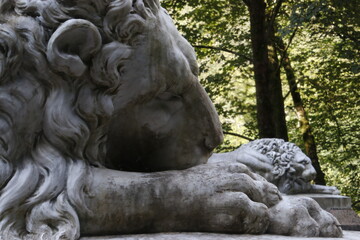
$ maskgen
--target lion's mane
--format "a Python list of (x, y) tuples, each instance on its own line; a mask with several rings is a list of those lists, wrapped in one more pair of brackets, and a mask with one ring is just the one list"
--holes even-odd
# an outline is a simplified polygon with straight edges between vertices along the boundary
[[(133, 47), (142, 36), (142, 28), (146, 18), (152, 17), (151, 6), (141, 0), (79, 0), (75, 1), (59, 0), (0, 0), (0, 183), (0, 239), (77, 239), (80, 235), (78, 211), (88, 211), (83, 201), (83, 197), (87, 190), (87, 176), (91, 173), (90, 168), (102, 166), (106, 152), (105, 145), (108, 122), (113, 112), (112, 98), (121, 84), (121, 63), (130, 56)], [(82, 77), (70, 76), (56, 70), (47, 57), (47, 45), (53, 33), (64, 23), (71, 19), (83, 19), (97, 27), (101, 37), (101, 46), (88, 62), (89, 70)], [(32, 109), (37, 110), (38, 114), (31, 114)], [(32, 119), (26, 119), (30, 113)]]
[(291, 178), (292, 173), (295, 173), (295, 171), (292, 167), (292, 161), (296, 153), (300, 151), (301, 153), (301, 149), (293, 143), (289, 142), (285, 142), (285, 141), (281, 139), (271, 138), (265, 138), (261, 139), (255, 140), (241, 146), (241, 149), (250, 148), (266, 156), (273, 166), (272, 174), (273, 174), (275, 179), (278, 179), (285, 175), (289, 178)]

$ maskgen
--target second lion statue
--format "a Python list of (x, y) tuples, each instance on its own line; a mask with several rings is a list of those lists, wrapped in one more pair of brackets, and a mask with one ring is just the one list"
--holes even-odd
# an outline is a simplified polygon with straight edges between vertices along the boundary
[(343, 234), (335, 218), (323, 210), (311, 199), (282, 197), (276, 187), (240, 163), (230, 162), (206, 163), (212, 151), (222, 140), (221, 126), (216, 112), (209, 98), (197, 79), (198, 71), (194, 51), (187, 41), (178, 33), (169, 16), (156, 0), (0, 0), (0, 240), (14, 239), (75, 240), (81, 236), (170, 231), (196, 231), (257, 234), (266, 233), (305, 236), (339, 237)]
[(339, 194), (340, 192), (336, 187), (311, 184), (311, 181), (315, 179), (316, 175), (316, 171), (311, 163), (311, 159), (304, 154), (294, 143), (283, 141), (285, 140), (274, 138), (264, 138), (262, 139), (255, 140), (243, 145), (239, 148), (232, 152), (213, 154), (209, 160), (209, 162), (227, 161), (233, 161), (245, 164), (252, 171), (262, 176), (268, 181), (276, 185), (282, 193), (289, 194), (306, 193)]

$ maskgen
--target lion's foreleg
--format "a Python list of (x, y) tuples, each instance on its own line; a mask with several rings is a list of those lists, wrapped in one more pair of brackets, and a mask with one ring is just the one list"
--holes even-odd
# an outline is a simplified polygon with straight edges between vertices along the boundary
[(93, 176), (89, 185), (89, 192), (86, 196), (86, 202), (87, 206), (93, 213), (92, 215), (84, 214), (80, 216), (81, 231), (83, 235), (94, 235), (103, 234), (153, 232), (171, 230), (176, 229), (175, 225), (181, 229), (181, 225), (185, 225), (186, 221), (182, 223), (176, 221), (176, 219), (182, 219), (182, 216), (188, 206), (181, 189), (174, 178), (174, 172), (144, 173), (124, 172), (106, 169), (93, 168)]
[(83, 235), (134, 233), (182, 231), (207, 231), (242, 233), (262, 233), (266, 230), (268, 223), (268, 206), (272, 206), (280, 200), (280, 196), (276, 188), (259, 177), (254, 175), (242, 164), (236, 163), (234, 164), (206, 164), (184, 170), (153, 173), (141, 173), (123, 172), (106, 169), (93, 168), (92, 179), (89, 178), (88, 191), (85, 202), (94, 215), (79, 212), (81, 231)]

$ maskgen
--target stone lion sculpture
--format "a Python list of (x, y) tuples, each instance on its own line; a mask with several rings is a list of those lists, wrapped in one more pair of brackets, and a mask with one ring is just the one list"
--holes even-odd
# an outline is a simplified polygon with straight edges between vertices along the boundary
[(221, 126), (213, 105), (197, 79), (197, 67), (194, 51), (185, 39), (181, 37), (168, 15), (157, 0), (0, 0), (0, 236), (0, 240), (19, 239), (77, 239), (82, 235), (100, 235), (170, 231), (197, 231), (243, 233), (271, 233), (306, 236), (341, 236), (342, 232), (336, 219), (310, 199), (282, 198), (277, 188), (262, 177), (253, 173), (243, 164), (226, 162), (206, 164), (212, 150), (222, 141)]
[(311, 184), (310, 182), (316, 178), (316, 171), (312, 165), (310, 159), (302, 151), (302, 150), (293, 143), (284, 141), (283, 139), (270, 138), (261, 139), (255, 140), (243, 145), (235, 151), (223, 154), (214, 154), (209, 161), (222, 161), (227, 158), (230, 158), (235, 161), (240, 162), (249, 167), (252, 171), (257, 173), (266, 178), (270, 182), (276, 185), (282, 193), (290, 194), (303, 193), (317, 193), (338, 194), (340, 193), (336, 187)]

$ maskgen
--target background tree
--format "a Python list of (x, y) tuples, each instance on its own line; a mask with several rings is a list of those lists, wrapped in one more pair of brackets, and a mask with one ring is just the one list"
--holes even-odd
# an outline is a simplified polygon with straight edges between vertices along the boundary
[[(325, 176), (322, 170), (320, 165), (314, 136), (312, 130), (299, 90), (296, 77), (295, 72), (291, 64), (291, 61), (288, 54), (287, 49), (282, 38), (278, 36), (276, 44), (282, 58), (281, 60), (282, 64), (281, 64), (285, 72), (288, 83), (289, 89), (289, 94), (291, 94), (294, 106), (294, 110), (298, 119), (299, 123), (299, 129), (302, 135), (305, 151), (312, 161), (312, 164), (316, 170), (317, 174), (315, 179), (315, 183), (321, 185), (326, 185)], [(295, 31), (291, 38), (292, 39), (295, 35)]]
[(359, 96), (360, 56), (359, 52), (360, 22), (360, 6), (356, 0), (341, 1), (337, 0), (323, 0), (319, 1), (303, 1), (290, 4), (293, 12), (289, 17), (289, 22), (287, 30), (296, 27), (300, 29), (294, 45), (289, 49), (294, 65), (303, 97), (303, 101), (308, 111), (308, 115), (313, 127), (313, 132), (316, 137), (319, 154), (329, 184), (338, 185), (344, 193), (353, 196), (354, 200), (359, 199), (360, 192), (359, 159), (359, 139), (360, 135), (359, 112), (360, 100)]
[[(299, 102), (292, 100), (290, 89), (301, 97), (302, 108), (306, 110), (307, 122), (311, 124), (312, 133), (316, 144), (319, 159), (328, 184), (338, 186), (344, 194), (351, 195), (354, 201), (359, 200), (360, 193), (359, 158), (360, 134), (360, 100), (359, 96), (360, 56), (359, 52), (360, 10), (357, 0), (296, 0), (284, 0), (278, 10), (279, 0), (266, 0), (265, 21), (270, 20), (271, 13), (276, 12), (271, 43), (275, 45), (278, 74), (282, 80), (283, 100), (289, 139), (301, 147), (310, 155), (304, 136), (304, 121), (299, 121)], [(233, 135), (226, 135), (225, 142), (217, 151), (231, 150), (248, 141), (234, 135), (245, 136), (249, 139), (256, 139), (259, 135), (256, 112), (256, 97), (253, 58), (250, 29), (250, 12), (245, 4), (236, 0), (164, 0), (163, 3), (184, 35), (196, 49), (200, 65), (200, 80), (214, 102), (223, 123), (224, 131)], [(298, 89), (289, 88), (289, 66)], [(284, 43), (279, 45), (279, 39)]]
[(257, 119), (259, 134), (259, 138), (283, 138), (284, 140), (288, 140), (285, 118), (284, 107), (282, 96), (282, 92), (280, 75), (276, 71), (278, 66), (278, 62), (275, 50), (272, 44), (271, 39), (273, 32), (272, 22), (266, 14), (266, 3), (262, 0), (242, 0), (247, 6), (249, 11), (251, 40), (255, 82), (256, 94)]

